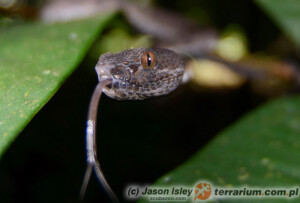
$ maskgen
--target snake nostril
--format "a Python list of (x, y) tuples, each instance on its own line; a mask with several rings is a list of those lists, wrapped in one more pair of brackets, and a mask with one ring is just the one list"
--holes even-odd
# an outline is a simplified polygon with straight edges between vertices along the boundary
[(108, 83), (110, 84), (106, 85), (107, 88), (111, 89), (113, 84), (112, 83)]

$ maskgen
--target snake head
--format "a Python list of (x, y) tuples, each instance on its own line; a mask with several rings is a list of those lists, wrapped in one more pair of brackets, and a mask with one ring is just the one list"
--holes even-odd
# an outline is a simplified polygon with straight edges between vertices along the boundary
[(179, 85), (182, 79), (184, 71), (184, 62), (177, 54), (170, 50), (160, 48), (158, 49), (142, 48), (126, 50), (118, 53), (108, 53), (101, 55), (95, 68), (98, 75), (99, 81), (110, 79), (111, 83), (104, 87), (103, 92), (108, 96), (115, 99), (124, 100), (140, 100), (155, 96), (165, 95), (176, 89)]

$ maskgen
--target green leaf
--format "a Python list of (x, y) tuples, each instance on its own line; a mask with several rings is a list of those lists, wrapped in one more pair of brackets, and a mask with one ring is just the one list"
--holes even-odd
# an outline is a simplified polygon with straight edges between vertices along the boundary
[(281, 27), (286, 34), (293, 39), (300, 47), (300, 11), (300, 1), (294, 0), (289, 1), (275, 0), (256, 0), (257, 4), (261, 6)]
[[(282, 187), (287, 186), (291, 187), (300, 184), (300, 112), (300, 96), (295, 96), (277, 100), (262, 106), (258, 109), (243, 118), (223, 132), (212, 141), (203, 149), (182, 165), (159, 179), (153, 186), (168, 185), (187, 185), (193, 187), (198, 182), (202, 180), (207, 180), (214, 185), (223, 187), (228, 186), (236, 187), (246, 185), (264, 187)], [(147, 202), (147, 199), (141, 199), (140, 202)], [(246, 199), (238, 201), (243, 203)], [(273, 203), (277, 199), (271, 199)], [(282, 202), (282, 198), (277, 201)]]
[(90, 19), (66, 23), (46, 24), (38, 22), (19, 25), (11, 27), (5, 30), (3, 28), (0, 33), (0, 42), (1, 46), (0, 51), (0, 158), (5, 150), (33, 117), (54, 94), (65, 80), (77, 66), (83, 58), (91, 44), (112, 17), (111, 13), (110, 15), (101, 16)]

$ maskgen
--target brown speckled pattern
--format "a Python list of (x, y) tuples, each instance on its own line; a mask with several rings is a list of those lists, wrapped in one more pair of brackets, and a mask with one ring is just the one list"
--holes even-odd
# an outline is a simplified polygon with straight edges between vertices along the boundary
[[(170, 50), (161, 48), (157, 49), (143, 48), (137, 48), (115, 53), (108, 53), (101, 55), (95, 69), (98, 75), (99, 80), (110, 78), (113, 81), (102, 90), (108, 96), (115, 99), (124, 100), (140, 100), (155, 96), (165, 95), (176, 89), (179, 85), (182, 79), (184, 71), (184, 62), (177, 54)], [(141, 66), (141, 56), (146, 51), (151, 51), (157, 56), (157, 64), (153, 69), (149, 70), (146, 69)]]

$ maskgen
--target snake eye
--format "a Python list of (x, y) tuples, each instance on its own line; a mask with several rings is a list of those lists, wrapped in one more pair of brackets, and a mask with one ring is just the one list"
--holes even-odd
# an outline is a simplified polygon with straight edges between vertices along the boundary
[(143, 68), (148, 69), (152, 69), (156, 66), (157, 62), (157, 61), (156, 57), (154, 53), (150, 51), (145, 51), (147, 52), (144, 52), (141, 58), (141, 64)]

